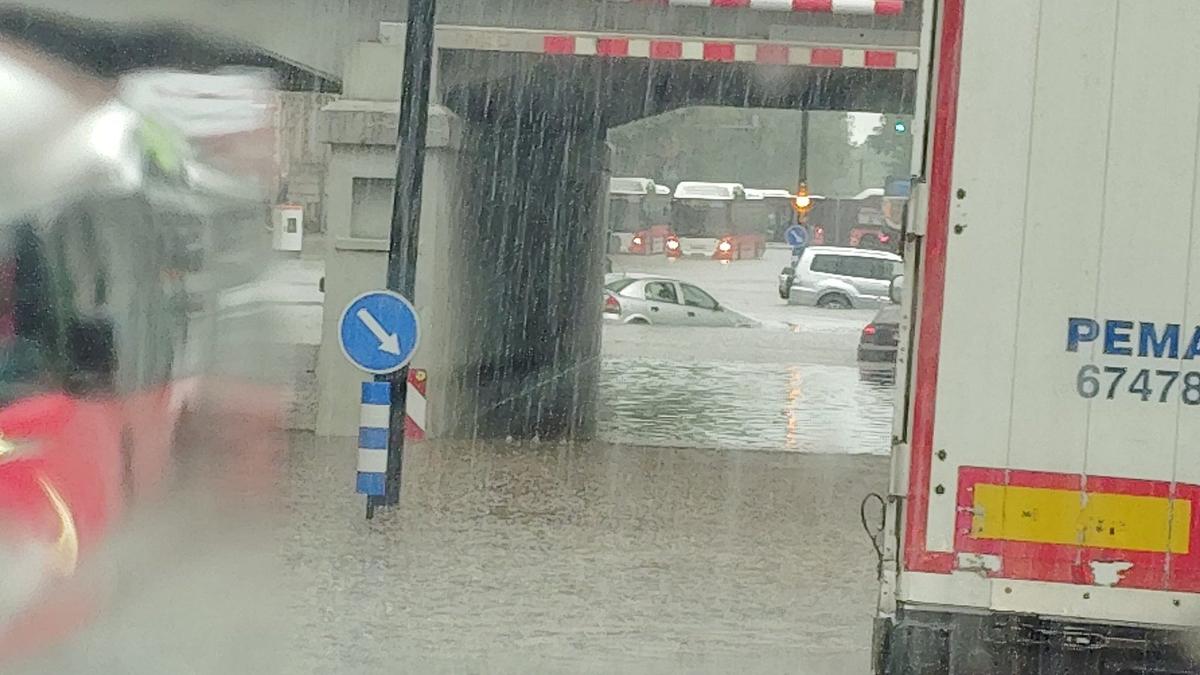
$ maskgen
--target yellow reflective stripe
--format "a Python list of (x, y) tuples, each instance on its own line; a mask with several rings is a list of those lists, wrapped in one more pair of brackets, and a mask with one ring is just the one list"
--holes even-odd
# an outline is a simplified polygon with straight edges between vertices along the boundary
[(974, 488), (974, 510), (971, 533), (974, 538), (1155, 552), (1188, 553), (1192, 505), (1189, 500), (1172, 500), (1168, 498), (1107, 493), (1083, 493), (1077, 490), (1069, 490), (987, 484), (977, 484)]

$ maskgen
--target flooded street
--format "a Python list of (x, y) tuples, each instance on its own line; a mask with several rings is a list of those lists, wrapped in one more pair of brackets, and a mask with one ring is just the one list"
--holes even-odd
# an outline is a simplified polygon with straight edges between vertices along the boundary
[(608, 359), (602, 366), (600, 436), (609, 442), (658, 446), (748, 450), (771, 450), (847, 454), (888, 454), (891, 429), (891, 387), (861, 381), (856, 367), (808, 364), (791, 365), (717, 361), (680, 363), (656, 359)]
[[(594, 444), (558, 445), (422, 444), (408, 452), (401, 507), (365, 522), (361, 498), (353, 493), (354, 441), (328, 442), (306, 434), (292, 436), (279, 512), (256, 547), (241, 535), (252, 514), (225, 514), (227, 532), (185, 526), (187, 515), (140, 532), (153, 540), (125, 544), (141, 563), (125, 570), (118, 592), (103, 618), (24, 673), (163, 672), (380, 673), (400, 667), (406, 672), (688, 673), (773, 672), (824, 674), (866, 672), (874, 597), (874, 553), (859, 524), (858, 503), (864, 493), (885, 488), (888, 460), (878, 457), (661, 449)], [(161, 621), (163, 606), (171, 606), (171, 621)]]
[(886, 455), (890, 447), (893, 387), (861, 378), (854, 356), (859, 333), (875, 313), (871, 310), (838, 311), (789, 305), (777, 296), (775, 275), (791, 256), (788, 250), (769, 249), (764, 259), (724, 264), (709, 260), (670, 260), (660, 256), (614, 256), (614, 269), (671, 276), (705, 288), (724, 305), (761, 321), (758, 328), (714, 328), (671, 326), (608, 325), (605, 330), (599, 423), (601, 437), (610, 442), (654, 446)]
[[(275, 509), (262, 514), (224, 513), (178, 505), (153, 515), (117, 553), (133, 556), (102, 619), (26, 673), (163, 672), (379, 673), (402, 666), (406, 672), (689, 673), (866, 673), (875, 593), (875, 556), (858, 518), (861, 497), (886, 488), (892, 388), (861, 381), (853, 356), (858, 333), (873, 313), (786, 306), (774, 293), (775, 259), (727, 266), (711, 263), (672, 265), (732, 307), (764, 321), (760, 328), (722, 329), (617, 325), (605, 328), (598, 442), (567, 444), (429, 442), (408, 449), (401, 507), (365, 521), (362, 497), (353, 493), (356, 441), (292, 434)], [(160, 621), (162, 606), (172, 606), (171, 622)], [(296, 298), (307, 299), (308, 278)]]
[(412, 669), (466, 672), (727, 672), (738, 663), (750, 672), (865, 673), (874, 595), (874, 554), (857, 520), (860, 496), (886, 485), (885, 458), (639, 448), (600, 444), (520, 446), (425, 444), (408, 455), (402, 508), (368, 523), (361, 519), (361, 500), (340, 487), (353, 470), (354, 444), (331, 445), (296, 436), (292, 447), (289, 509), (283, 542), (286, 581), (300, 600), (288, 613), (302, 619), (296, 651), (286, 658), (308, 672), (377, 672), (387, 663), (407, 663)]

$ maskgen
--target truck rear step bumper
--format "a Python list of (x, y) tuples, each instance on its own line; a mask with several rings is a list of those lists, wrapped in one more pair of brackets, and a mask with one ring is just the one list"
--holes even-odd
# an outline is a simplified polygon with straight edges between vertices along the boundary
[(917, 610), (901, 608), (894, 619), (876, 619), (874, 646), (874, 672), (878, 675), (1029, 675), (1070, 674), (1105, 675), (1148, 674), (1163, 675), (1200, 673), (1200, 631), (1091, 623), (1028, 615)]

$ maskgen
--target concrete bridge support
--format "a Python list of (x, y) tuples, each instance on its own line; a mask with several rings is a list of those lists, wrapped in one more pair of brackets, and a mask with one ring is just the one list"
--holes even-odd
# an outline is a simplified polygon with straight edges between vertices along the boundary
[(489, 119), (473, 121), (468, 136), (471, 191), (461, 229), (471, 273), (469, 291), (474, 323), (464, 346), (472, 356), (471, 364), (456, 375), (461, 400), (472, 402), (458, 424), (459, 433), (488, 438), (584, 438), (593, 432), (601, 332), (601, 290), (604, 271), (603, 221), (607, 147), (595, 100), (531, 86), (524, 96), (508, 96)]
[[(540, 438), (585, 437), (592, 432), (600, 349), (606, 142), (600, 104), (568, 78), (560, 77), (505, 91), (485, 112), (465, 120), (441, 105), (431, 108), (415, 304), (422, 318), (422, 343), (412, 364), (428, 371), (428, 434), (433, 437)], [(317, 430), (321, 434), (354, 435), (358, 425), (358, 384), (367, 376), (353, 369), (342, 356), (336, 337), (340, 312), (355, 295), (383, 285), (392, 198), (401, 45), (361, 43), (347, 63), (346, 97), (324, 108), (320, 134), (331, 147), (326, 186), (327, 239), (325, 316), (318, 372), (320, 391)]]
[[(395, 167), (395, 150), (398, 107), (395, 102), (343, 99), (324, 108), (320, 134), (332, 146), (326, 183), (327, 236), (325, 306), (318, 366), (319, 397), (316, 432), (327, 435), (355, 435), (358, 427), (359, 383), (369, 377), (353, 368), (342, 355), (336, 336), (340, 312), (357, 294), (384, 286)], [(462, 269), (446, 263), (461, 258), (456, 248), (457, 236), (451, 227), (458, 221), (463, 191), (461, 180), (462, 122), (443, 106), (432, 107), (427, 142), (426, 177), (415, 304), (423, 320), (421, 342), (413, 365), (428, 369), (432, 431), (442, 422), (436, 411), (447, 411), (445, 378), (455, 357), (453, 336), (464, 328), (456, 324), (467, 316), (457, 311)]]

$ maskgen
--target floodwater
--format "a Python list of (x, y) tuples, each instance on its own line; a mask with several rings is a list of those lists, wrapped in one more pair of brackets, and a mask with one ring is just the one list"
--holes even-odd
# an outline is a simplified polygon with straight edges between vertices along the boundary
[(788, 305), (777, 297), (775, 273), (790, 259), (790, 250), (769, 249), (764, 259), (726, 264), (709, 260), (671, 260), (661, 256), (614, 256), (614, 268), (626, 272), (645, 272), (678, 278), (706, 289), (724, 305), (761, 321), (758, 328), (712, 328), (669, 326), (611, 325), (605, 326), (599, 410), (599, 434), (606, 441), (636, 445), (820, 453), (885, 455), (889, 453), (894, 389), (875, 377), (862, 378), (855, 359), (860, 330), (873, 318), (874, 310), (837, 311)]
[(276, 493), (261, 495), (261, 509), (248, 512), (200, 498), (178, 500), (144, 513), (114, 549), (114, 576), (97, 621), (20, 673), (527, 673), (867, 673), (875, 591), (875, 555), (858, 519), (862, 496), (886, 489), (893, 388), (860, 380), (853, 349), (871, 311), (836, 312), (784, 305), (773, 293), (775, 260), (737, 265), (674, 266), (733, 308), (765, 320), (761, 329), (709, 329), (615, 326), (605, 328), (598, 441), (577, 444), (427, 443), (408, 448), (401, 505), (366, 522), (363, 497), (354, 494), (355, 441), (293, 434)]
[[(292, 440), (280, 497), (281, 508), (255, 549), (243, 535), (250, 513), (226, 522), (238, 536), (216, 537), (213, 528), (153, 528), (191, 564), (146, 565), (148, 544), (135, 549), (141, 564), (101, 620), (28, 672), (81, 673), (245, 672), (314, 673), (447, 672), (721, 672), (866, 673), (874, 592), (874, 554), (859, 525), (858, 505), (862, 495), (886, 485), (887, 460), (880, 457), (625, 447), (598, 443), (573, 445), (422, 444), (407, 455), (401, 507), (365, 521), (362, 498), (352, 494), (355, 443), (295, 435)], [(264, 568), (247, 565), (245, 550), (269, 552)]]
[[(890, 446), (893, 388), (861, 380), (858, 368), (812, 364), (781, 364), (716, 361), (681, 362), (646, 358), (610, 359), (603, 361), (599, 424), (601, 437), (612, 442), (644, 445), (746, 450), (770, 450), (849, 454), (888, 454)], [(628, 326), (621, 330), (654, 331), (653, 327)]]

